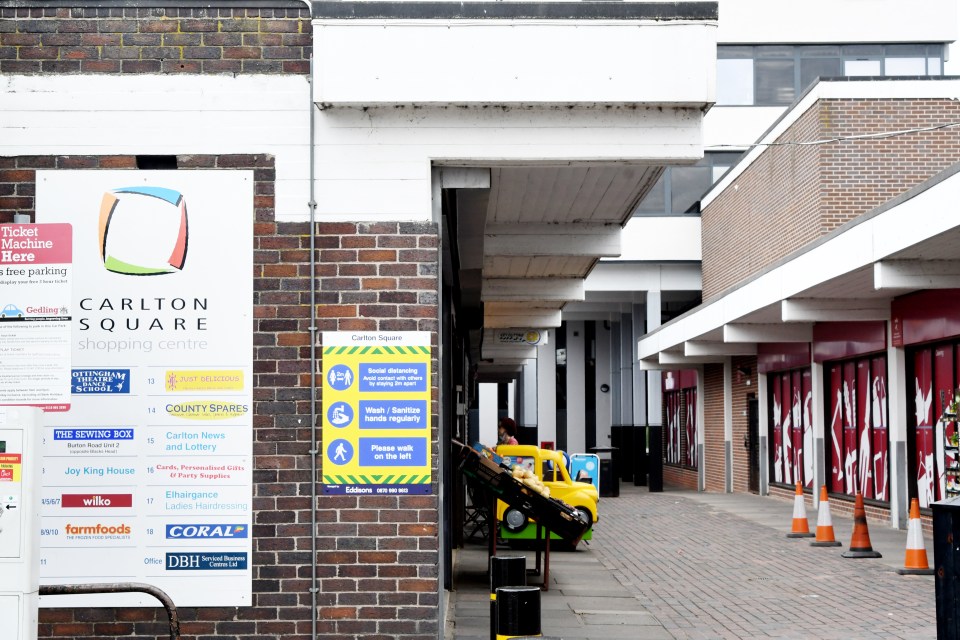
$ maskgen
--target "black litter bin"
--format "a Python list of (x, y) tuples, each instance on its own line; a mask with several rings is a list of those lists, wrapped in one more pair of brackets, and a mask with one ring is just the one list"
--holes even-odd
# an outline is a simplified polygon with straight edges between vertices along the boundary
[(649, 492), (663, 492), (663, 459), (662, 426), (649, 426), (649, 454), (647, 459), (649, 479)]
[(631, 425), (623, 425), (621, 434), (622, 442), (617, 453), (617, 457), (616, 466), (618, 467), (620, 479), (626, 482), (630, 482), (633, 480), (635, 467), (633, 455), (634, 445), (634, 427)]
[(595, 447), (590, 449), (590, 453), (595, 453), (599, 459), (599, 495), (602, 497), (618, 497), (620, 480), (614, 454), (618, 451), (616, 447)]
[(960, 496), (936, 502), (931, 505), (933, 516), (933, 537), (936, 599), (937, 639), (953, 639), (960, 638), (960, 550), (957, 543), (960, 539)]
[(647, 426), (635, 426), (633, 442), (634, 448), (633, 454), (634, 462), (634, 486), (647, 486), (648, 463), (647, 446)]

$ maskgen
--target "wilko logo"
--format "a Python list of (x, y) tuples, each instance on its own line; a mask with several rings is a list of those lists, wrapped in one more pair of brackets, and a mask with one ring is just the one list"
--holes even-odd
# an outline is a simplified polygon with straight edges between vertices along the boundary
[(212, 538), (221, 539), (248, 538), (248, 529), (246, 525), (240, 524), (220, 524), (216, 525), (210, 524), (174, 524), (166, 526), (166, 539), (208, 539)]
[(67, 508), (111, 508), (132, 507), (132, 494), (62, 494), (62, 507)]

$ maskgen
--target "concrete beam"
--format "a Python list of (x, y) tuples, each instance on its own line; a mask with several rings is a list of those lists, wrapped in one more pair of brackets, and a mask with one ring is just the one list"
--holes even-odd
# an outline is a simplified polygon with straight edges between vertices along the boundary
[(858, 299), (826, 299), (806, 298), (804, 299), (786, 299), (781, 302), (781, 313), (783, 322), (805, 322), (890, 320), (890, 301), (884, 298)]
[(954, 260), (889, 260), (874, 263), (874, 289), (879, 290), (891, 289), (898, 290), (954, 288), (960, 288), (960, 261)]
[(723, 328), (723, 342), (740, 343), (789, 342), (810, 342), (812, 338), (812, 324), (802, 323), (778, 324), (726, 324)]

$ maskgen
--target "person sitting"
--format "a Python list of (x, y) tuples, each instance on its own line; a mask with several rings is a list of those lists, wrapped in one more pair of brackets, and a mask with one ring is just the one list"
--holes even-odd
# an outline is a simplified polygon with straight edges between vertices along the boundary
[(512, 419), (508, 417), (502, 417), (498, 423), (498, 444), (514, 445), (519, 444), (516, 438), (517, 429), (516, 422)]

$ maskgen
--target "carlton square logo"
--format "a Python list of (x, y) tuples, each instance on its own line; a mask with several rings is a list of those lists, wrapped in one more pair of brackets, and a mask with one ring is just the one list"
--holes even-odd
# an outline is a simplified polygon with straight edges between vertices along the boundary
[(143, 186), (120, 188), (104, 193), (100, 207), (99, 228), (100, 253), (105, 268), (110, 272), (135, 276), (160, 275), (182, 271), (186, 260), (188, 241), (188, 223), (186, 201), (179, 191), (161, 187)]

